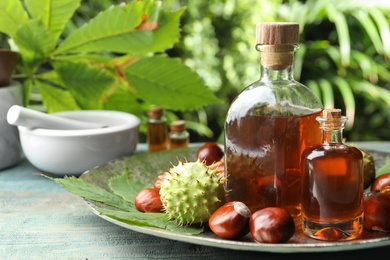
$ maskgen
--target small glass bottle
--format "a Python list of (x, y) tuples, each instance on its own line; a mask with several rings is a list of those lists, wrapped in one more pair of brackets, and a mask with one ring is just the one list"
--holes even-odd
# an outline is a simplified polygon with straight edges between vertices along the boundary
[(332, 241), (339, 240), (350, 240), (358, 238), (362, 234), (363, 228), (363, 195), (364, 191), (363, 168), (363, 156), (359, 149), (354, 147), (350, 147), (343, 143), (343, 130), (347, 118), (341, 115), (341, 109), (325, 109), (322, 117), (317, 117), (322, 133), (322, 145), (306, 149), (302, 156), (303, 171), (302, 192), (302, 225), (303, 233), (307, 236), (315, 239)]
[(183, 148), (188, 147), (189, 143), (189, 133), (186, 129), (186, 125), (184, 120), (179, 120), (174, 122), (170, 125), (169, 140), (169, 149)]
[(231, 105), (227, 114), (225, 128), (225, 177), (227, 177), (228, 201), (237, 200), (244, 202), (253, 212), (259, 209), (271, 206), (277, 206), (285, 208), (296, 219), (300, 216), (301, 196), (301, 156), (304, 149), (310, 146), (320, 144), (321, 136), (316, 117), (321, 114), (323, 108), (321, 102), (309, 88), (293, 79), (293, 66), (294, 51), (298, 48), (299, 38), (299, 27), (297, 23), (261, 23), (257, 25), (256, 39), (256, 47), (261, 56), (260, 79), (243, 90)]
[(147, 123), (147, 137), (146, 135), (148, 152), (153, 152), (165, 150), (167, 149), (168, 133), (167, 125), (166, 121), (163, 117), (163, 109), (159, 107), (152, 107), (149, 111), (148, 116), (149, 114), (149, 119)]

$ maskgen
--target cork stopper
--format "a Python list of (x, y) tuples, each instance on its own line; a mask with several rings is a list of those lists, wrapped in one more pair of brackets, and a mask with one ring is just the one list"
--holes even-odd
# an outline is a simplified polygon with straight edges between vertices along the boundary
[(152, 107), (149, 111), (148, 116), (149, 114), (149, 118), (154, 119), (161, 119), (162, 115), (163, 117), (163, 113), (164, 113), (162, 108), (160, 107)]
[(261, 23), (257, 24), (256, 29), (256, 41), (257, 47), (261, 52), (261, 64), (265, 67), (271, 70), (283, 70), (293, 63), (293, 51), (297, 48), (299, 41), (299, 24), (291, 22), (269, 22), (267, 23)]
[(323, 118), (326, 119), (325, 124), (327, 127), (332, 128), (340, 128), (342, 125), (342, 120), (341, 109), (324, 109), (323, 112)]
[(173, 132), (182, 132), (186, 130), (186, 125), (184, 120), (177, 120), (179, 121), (174, 121), (170, 126), (170, 130)]
[(270, 22), (266, 23), (261, 23), (257, 24), (256, 29), (256, 44), (265, 45), (297, 45), (299, 42), (299, 24), (292, 22)]

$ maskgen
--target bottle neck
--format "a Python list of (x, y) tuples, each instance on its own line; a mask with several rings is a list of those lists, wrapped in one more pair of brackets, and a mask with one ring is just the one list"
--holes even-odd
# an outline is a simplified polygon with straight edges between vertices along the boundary
[(262, 81), (273, 80), (293, 80), (293, 69), (294, 52), (298, 47), (295, 45), (256, 45), (257, 49), (260, 53), (261, 69), (260, 73)]
[(322, 141), (323, 145), (343, 145), (343, 128), (337, 129), (322, 128)]
[(317, 117), (316, 120), (320, 123), (320, 127), (322, 132), (322, 142), (323, 146), (341, 147), (339, 148), (346, 147), (343, 143), (343, 130), (345, 126), (346, 120), (347, 122), (347, 117), (343, 116), (340, 117), (335, 119), (329, 119), (322, 117)]
[(279, 70), (272, 70), (267, 67), (263, 65), (261, 65), (260, 68), (260, 79), (263, 81), (271, 81), (284, 80), (288, 80), (290, 81), (294, 79), (293, 74), (293, 70), (292, 65), (288, 65), (285, 69)]

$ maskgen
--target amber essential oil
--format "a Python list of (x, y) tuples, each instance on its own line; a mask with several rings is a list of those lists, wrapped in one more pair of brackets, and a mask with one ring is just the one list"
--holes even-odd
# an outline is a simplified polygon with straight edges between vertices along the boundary
[(359, 149), (345, 145), (342, 141), (342, 132), (346, 118), (340, 116), (342, 112), (338, 109), (332, 110), (324, 110), (324, 117), (319, 117), (318, 119), (321, 125), (323, 140), (323, 144), (319, 146), (307, 149), (303, 154), (302, 211), (302, 227), (304, 234), (309, 237), (321, 240), (337, 241), (357, 239), (362, 234), (363, 228), (363, 187), (364, 183), (363, 176), (363, 156)]

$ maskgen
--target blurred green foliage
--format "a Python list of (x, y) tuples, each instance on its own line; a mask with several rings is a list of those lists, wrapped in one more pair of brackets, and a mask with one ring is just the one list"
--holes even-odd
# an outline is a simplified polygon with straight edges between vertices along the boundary
[[(210, 0), (206, 1), (162, 0), (164, 7), (176, 9), (186, 5), (186, 10), (181, 19), (182, 27), (181, 38), (178, 44), (167, 52), (170, 56), (182, 58), (184, 63), (201, 76), (206, 84), (225, 103), (207, 106), (196, 111), (175, 112), (174, 116), (186, 119), (191, 132), (191, 141), (222, 141), (225, 116), (231, 102), (242, 89), (259, 78), (259, 54), (255, 49), (255, 23), (269, 21), (294, 21), (300, 23), (300, 49), (296, 52), (294, 68), (295, 78), (312, 89), (322, 100), (326, 107), (340, 107), (349, 118), (345, 136), (349, 141), (378, 140), (390, 140), (390, 1), (382, 0), (271, 0)], [(65, 36), (88, 21), (100, 11), (106, 9), (112, 4), (126, 3), (132, 1), (118, 0), (83, 0), (82, 4), (64, 30)]]
[(373, 0), (369, 1), (355, 0), (309, 0), (305, 1), (255, 0), (242, 1), (230, 0), (210, 0), (208, 1), (164, 1), (172, 5), (188, 5), (188, 11), (183, 16), (183, 38), (171, 53), (179, 56), (204, 79), (207, 85), (221, 98), (225, 100), (225, 104), (207, 107), (204, 112), (207, 116), (208, 124), (221, 141), (223, 133), (224, 117), (232, 100), (244, 87), (257, 80), (259, 76), (259, 54), (255, 49), (255, 27), (257, 22), (278, 21), (294, 21), (300, 24), (301, 38), (300, 47), (295, 56), (294, 72), (295, 78), (312, 89), (322, 100), (326, 108), (333, 107), (341, 108), (349, 118), (345, 133), (346, 138), (351, 141), (364, 140), (390, 140), (390, 1)]

